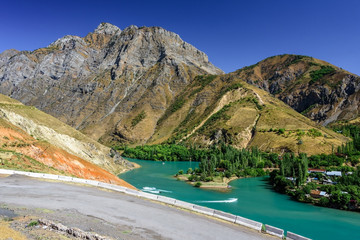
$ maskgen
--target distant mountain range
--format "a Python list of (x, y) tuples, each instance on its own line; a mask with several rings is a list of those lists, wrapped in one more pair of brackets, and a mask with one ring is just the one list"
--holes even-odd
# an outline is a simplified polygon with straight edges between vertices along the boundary
[(280, 152), (287, 151), (314, 153), (330, 152), (332, 148), (345, 143), (347, 139), (315, 123), (311, 119), (325, 125), (341, 120), (357, 119), (359, 100), (358, 94), (360, 78), (328, 63), (307, 56), (291, 55), (275, 56), (228, 74), (211, 64), (205, 54), (183, 40), (176, 34), (159, 27), (141, 27), (131, 26), (121, 31), (118, 27), (107, 23), (101, 23), (96, 30), (84, 37), (66, 36), (57, 40), (48, 46), (31, 52), (25, 51), (8, 50), (0, 54), (0, 92), (18, 100), (27, 105), (32, 105), (74, 127), (92, 138), (108, 145), (174, 142), (183, 142), (196, 143), (203, 146), (224, 142), (240, 148), (256, 146), (263, 150)]

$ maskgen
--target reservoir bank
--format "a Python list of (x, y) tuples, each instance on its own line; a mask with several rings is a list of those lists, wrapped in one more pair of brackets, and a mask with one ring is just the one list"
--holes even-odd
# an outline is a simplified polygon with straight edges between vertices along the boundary
[(288, 196), (273, 191), (267, 180), (267, 177), (247, 178), (235, 180), (230, 183), (232, 189), (223, 191), (196, 188), (182, 181), (177, 180), (174, 176), (180, 169), (185, 171), (189, 168), (194, 168), (198, 166), (198, 162), (160, 162), (131, 159), (128, 159), (142, 166), (141, 167), (127, 172), (120, 175), (122, 179), (128, 182), (140, 190), (151, 193), (169, 197), (196, 204), (227, 212), (267, 224), (314, 239), (359, 239), (360, 219), (360, 213), (343, 211), (339, 210), (319, 207), (294, 201)]

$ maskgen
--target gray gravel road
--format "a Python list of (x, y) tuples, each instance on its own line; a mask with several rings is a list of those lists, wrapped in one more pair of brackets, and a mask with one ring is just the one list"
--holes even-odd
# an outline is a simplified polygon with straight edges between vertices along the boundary
[[(47, 209), (57, 212), (77, 211), (80, 215), (100, 220), (97, 227), (101, 229), (101, 225), (107, 225), (111, 224), (120, 228), (125, 226), (132, 229), (134, 233), (133, 238), (127, 235), (126, 239), (178, 239), (185, 240), (194, 239), (198, 240), (203, 239), (219, 239), (224, 240), (229, 239), (233, 240), (238, 239), (274, 239), (272, 236), (265, 235), (244, 227), (233, 224), (220, 221), (179, 209), (120, 193), (102, 190), (94, 187), (90, 187), (58, 182), (50, 182), (38, 180), (24, 176), (17, 175), (13, 175), (5, 178), (0, 178), (0, 204), (5, 204), (21, 206), (30, 209)], [(72, 216), (76, 221), (76, 217)]]

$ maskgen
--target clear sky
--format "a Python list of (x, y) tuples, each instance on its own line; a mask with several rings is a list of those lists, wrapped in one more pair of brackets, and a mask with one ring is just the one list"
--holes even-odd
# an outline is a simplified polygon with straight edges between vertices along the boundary
[(32, 50), (46, 46), (57, 39), (65, 35), (73, 35), (84, 36), (95, 29), (100, 22), (109, 22), (123, 29), (132, 24), (139, 26), (160, 26), (166, 29), (177, 33), (185, 40), (207, 54), (212, 63), (226, 72), (230, 72), (245, 66), (253, 64), (269, 56), (287, 53), (306, 55), (321, 59), (360, 75), (360, 0), (239, 0), (235, 1), (225, 0), (185, 0), (179, 1), (163, 0), (131, 1), (87, 0), (35, 1), (5, 0), (0, 3), (0, 52), (10, 48), (21, 50)]

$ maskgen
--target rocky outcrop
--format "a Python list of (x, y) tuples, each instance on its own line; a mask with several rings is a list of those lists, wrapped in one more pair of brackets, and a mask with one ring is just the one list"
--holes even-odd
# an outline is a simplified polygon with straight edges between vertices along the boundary
[(98, 235), (98, 234), (90, 232), (86, 232), (78, 228), (72, 228), (65, 226), (61, 223), (57, 223), (53, 221), (45, 219), (39, 219), (38, 222), (44, 229), (46, 229), (58, 231), (69, 236), (74, 237), (78, 239), (82, 239), (101, 240), (111, 240), (111, 238), (106, 237)]
[[(236, 72), (249, 83), (269, 92), (283, 101), (297, 111), (316, 121), (324, 125), (340, 120), (349, 120), (358, 117), (359, 113), (359, 99), (360, 77), (350, 73), (323, 61), (306, 56), (290, 55), (282, 55), (266, 59), (249, 68), (245, 68)], [(326, 66), (331, 70), (321, 72)]]
[(353, 75), (346, 75), (336, 87), (332, 87), (325, 85), (320, 85), (313, 88), (305, 89), (297, 93), (279, 98), (299, 112), (309, 111), (305, 112), (310, 118), (321, 122), (325, 125), (338, 120), (349, 120), (358, 117), (359, 113), (359, 100), (360, 78)]
[[(116, 26), (106, 23), (101, 23), (98, 28), (84, 37), (72, 36), (66, 36), (55, 41), (47, 47), (28, 52), (6, 51), (0, 55), (0, 93), (13, 97), (28, 105), (33, 105), (97, 139), (109, 142), (114, 139), (138, 142), (145, 141), (153, 134), (157, 121), (178, 94), (198, 74), (219, 74), (223, 72), (211, 64), (205, 54), (183, 40), (176, 34), (159, 27), (144, 27), (130, 26), (122, 31)], [(147, 118), (135, 127), (131, 126), (132, 119), (142, 111), (146, 112)]]

